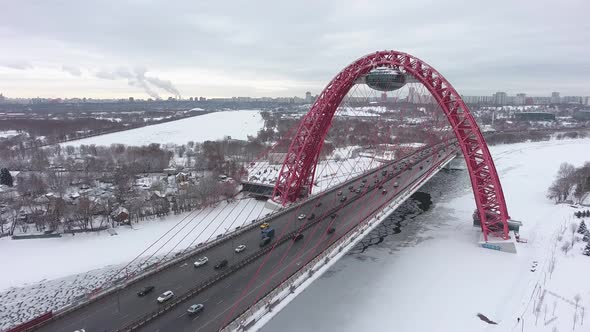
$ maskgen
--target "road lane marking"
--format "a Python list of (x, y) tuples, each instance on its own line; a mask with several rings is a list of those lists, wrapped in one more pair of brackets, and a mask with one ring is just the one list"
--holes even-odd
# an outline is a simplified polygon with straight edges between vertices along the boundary
[(186, 315), (187, 314), (185, 311), (184, 313), (177, 317), (180, 318)]

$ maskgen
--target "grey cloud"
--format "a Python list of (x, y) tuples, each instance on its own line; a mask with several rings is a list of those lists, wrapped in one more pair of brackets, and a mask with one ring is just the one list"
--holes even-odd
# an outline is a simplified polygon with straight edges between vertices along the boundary
[[(16, 1), (0, 13), (0, 21), (4, 27), (19, 32), (10, 39), (21, 40), (31, 38), (58, 40), (80, 57), (84, 52), (104, 56), (106, 67), (114, 68), (121, 63), (146, 63), (153, 69), (175, 71), (194, 68), (212, 68), (226, 75), (274, 80), (284, 79), (316, 83), (320, 88), (345, 66), (362, 55), (384, 49), (394, 49), (412, 53), (426, 61), (443, 73), (456, 73), (456, 80), (475, 83), (456, 87), (461, 91), (468, 89), (494, 91), (502, 88), (497, 82), (520, 81), (524, 90), (585, 79), (583, 73), (567, 72), (555, 81), (539, 81), (530, 75), (545, 69), (528, 64), (547, 63), (554, 68), (569, 62), (584, 62), (590, 52), (590, 21), (586, 18), (590, 5), (587, 0), (572, 0), (565, 2), (550, 0), (499, 0), (491, 2), (455, 0), (418, 0), (407, 2), (384, 0), (363, 1), (353, 0), (300, 1), (253, 0), (246, 5), (227, 6), (227, 2), (177, 1), (172, 11), (165, 0), (153, 0), (138, 6), (136, 1), (126, 0), (84, 1), (66, 0), (58, 3)], [(519, 71), (491, 71), (477, 80), (470, 76), (481, 64), (498, 61), (527, 69)], [(143, 81), (133, 86), (148, 85), (155, 89), (176, 93), (173, 84), (145, 74)], [(121, 73), (96, 73), (97, 77), (108, 79), (137, 79), (137, 72), (125, 68)], [(89, 12), (93, 13), (93, 20), (86, 19)], [(581, 85), (574, 93), (586, 90)], [(22, 55), (31, 54), (22, 48)], [(302, 93), (289, 90), (286, 94)], [(222, 89), (217, 95), (226, 95)]]
[(9, 68), (13, 69), (22, 70), (32, 69), (34, 68), (32, 64), (30, 62), (24, 61), (14, 60), (16, 61), (12, 61), (0, 62), (0, 66)]
[(66, 72), (74, 76), (81, 76), (82, 72), (81, 72), (80, 68), (74, 66), (64, 65), (62, 67), (62, 71)]

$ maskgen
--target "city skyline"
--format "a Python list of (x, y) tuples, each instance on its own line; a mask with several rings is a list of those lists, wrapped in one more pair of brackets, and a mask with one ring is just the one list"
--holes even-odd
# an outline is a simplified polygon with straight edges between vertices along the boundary
[[(187, 1), (168, 6), (160, 0), (140, 4), (132, 1), (103, 2), (13, 3), (5, 5), (0, 16), (0, 37), (3, 42), (3, 51), (0, 55), (0, 91), (11, 97), (65, 98), (79, 96), (94, 98), (136, 98), (202, 95), (213, 97), (248, 96), (256, 97), (301, 96), (307, 91), (318, 93), (345, 65), (366, 54), (377, 50), (394, 49), (414, 54), (434, 66), (464, 95), (491, 95), (500, 89), (514, 95), (526, 88), (529, 95), (543, 96), (557, 90), (564, 95), (588, 95), (587, 83), (590, 72), (586, 57), (590, 50), (589, 22), (584, 17), (590, 6), (586, 1), (571, 1), (567, 10), (552, 1), (499, 1), (492, 3), (465, 3), (460, 0), (434, 3), (424, 0), (411, 3), (395, 4), (385, 1), (344, 1), (279, 3), (268, 1), (229, 6), (220, 3), (196, 4)], [(420, 12), (419, 19), (407, 13)]]

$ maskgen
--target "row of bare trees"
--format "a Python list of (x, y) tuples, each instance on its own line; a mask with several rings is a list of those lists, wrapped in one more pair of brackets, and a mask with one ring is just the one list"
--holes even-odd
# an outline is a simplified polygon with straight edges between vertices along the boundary
[(590, 162), (586, 162), (583, 166), (577, 168), (571, 164), (567, 163), (563, 163), (561, 164), (554, 181), (548, 189), (547, 196), (549, 199), (553, 199), (557, 203), (567, 201), (571, 194), (576, 200), (580, 200), (583, 197), (585, 193), (590, 192)]

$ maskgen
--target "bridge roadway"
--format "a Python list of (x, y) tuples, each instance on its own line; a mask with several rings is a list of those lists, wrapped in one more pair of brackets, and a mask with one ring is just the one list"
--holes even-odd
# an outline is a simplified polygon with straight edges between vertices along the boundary
[[(141, 331), (218, 331), (227, 321), (230, 311), (233, 319), (305, 264), (343, 235), (353, 226), (377, 209), (385, 202), (397, 197), (414, 181), (425, 176), (433, 164), (457, 152), (453, 147), (437, 154), (427, 150), (395, 162), (385, 168), (389, 173), (393, 171), (395, 176), (383, 176), (380, 168), (348, 181), (301, 204), (296, 208), (274, 218), (270, 222), (276, 233), (274, 241), (282, 235), (298, 229), (305, 223), (320, 222), (302, 232), (305, 238), (298, 242), (287, 241), (275, 247), (255, 281), (233, 311), (232, 306), (243, 294), (244, 290), (266, 255), (257, 259), (169, 310), (142, 328)], [(69, 332), (84, 328), (86, 332), (114, 331), (124, 327), (148, 313), (158, 310), (162, 305), (155, 300), (163, 291), (172, 290), (176, 298), (208, 279), (224, 271), (214, 270), (213, 266), (222, 259), (228, 259), (230, 266), (259, 250), (260, 230), (255, 228), (233, 239), (142, 280), (114, 294), (105, 297), (39, 328), (38, 331)], [(202, 303), (206, 306), (200, 314), (193, 316), (187, 314), (187, 308), (194, 303)], [(333, 234), (325, 235), (331, 219), (330, 215), (335, 209), (339, 209), (333, 225), (336, 230)], [(145, 297), (137, 297), (137, 291), (147, 285), (154, 285), (156, 289)], [(352, 185), (356, 191), (364, 178), (370, 190), (358, 194), (347, 189)], [(210, 261), (205, 265), (195, 269), (193, 262), (200, 256), (207, 256)], [(296, 220), (300, 213), (317, 215), (314, 220)], [(384, 196), (374, 183), (377, 178), (388, 192)], [(233, 248), (244, 243), (247, 247), (243, 253), (235, 253)], [(340, 202), (339, 190), (348, 198), (344, 203)], [(397, 181), (400, 187), (393, 187)], [(317, 208), (317, 202), (323, 203)]]

